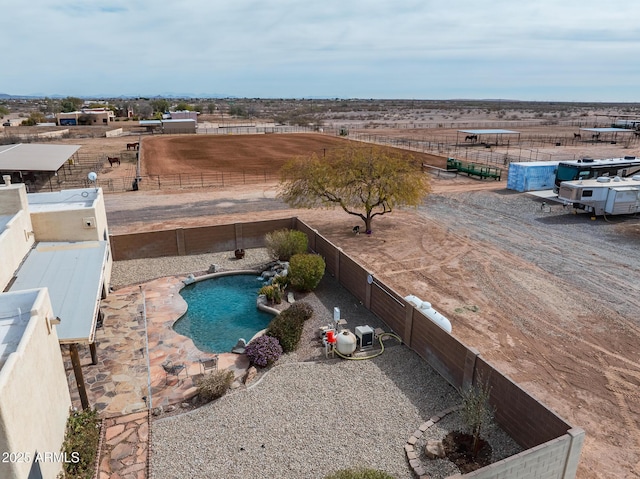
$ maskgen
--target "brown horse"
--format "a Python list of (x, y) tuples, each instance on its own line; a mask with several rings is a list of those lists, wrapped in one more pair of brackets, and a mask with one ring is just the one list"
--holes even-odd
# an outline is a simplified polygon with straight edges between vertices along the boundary
[(573, 133), (574, 137), (574, 139), (581, 139), (581, 134), (579, 133)]
[(114, 164), (116, 164), (119, 166), (121, 163), (119, 158), (117, 157), (113, 157), (115, 158), (108, 157), (107, 159), (109, 162), (111, 167), (113, 167)]
[(136, 143), (127, 143), (127, 150), (133, 149), (134, 150), (138, 150), (139, 148), (139, 142), (134, 142)]

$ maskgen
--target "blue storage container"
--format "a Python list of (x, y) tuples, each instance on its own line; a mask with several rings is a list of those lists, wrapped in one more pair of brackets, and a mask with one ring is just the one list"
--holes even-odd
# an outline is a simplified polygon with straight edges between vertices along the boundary
[(507, 189), (523, 192), (528, 191), (536, 191), (553, 189), (554, 185), (555, 177), (559, 161), (547, 161), (545, 162), (515, 162), (510, 164), (509, 169), (507, 183)]

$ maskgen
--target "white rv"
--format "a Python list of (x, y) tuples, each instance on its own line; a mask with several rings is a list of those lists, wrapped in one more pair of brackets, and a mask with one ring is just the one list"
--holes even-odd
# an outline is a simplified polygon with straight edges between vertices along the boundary
[(640, 211), (640, 175), (636, 175), (630, 178), (612, 177), (600, 177), (595, 179), (561, 182), (557, 199), (576, 209), (582, 209), (590, 213), (594, 216), (603, 215), (633, 214)]

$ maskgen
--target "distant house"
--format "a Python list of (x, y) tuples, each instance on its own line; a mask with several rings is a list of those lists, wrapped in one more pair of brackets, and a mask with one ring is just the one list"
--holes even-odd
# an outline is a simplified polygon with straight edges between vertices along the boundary
[(57, 125), (62, 126), (91, 125), (99, 125), (108, 124), (115, 121), (115, 115), (113, 111), (103, 108), (96, 108), (90, 109), (88, 108), (78, 111), (63, 113), (59, 113), (56, 115)]

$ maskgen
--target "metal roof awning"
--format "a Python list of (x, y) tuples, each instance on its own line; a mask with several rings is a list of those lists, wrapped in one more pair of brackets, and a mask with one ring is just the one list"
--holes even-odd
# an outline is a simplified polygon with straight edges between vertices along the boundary
[(31, 251), (18, 271), (16, 279), (9, 291), (47, 287), (54, 313), (61, 321), (56, 329), (60, 344), (81, 343), (93, 343), (96, 323), (102, 291), (104, 270), (108, 256), (108, 243), (104, 241), (84, 241), (80, 242), (41, 242)]
[(474, 130), (458, 130), (459, 132), (479, 135), (488, 134), (521, 134), (517, 131), (508, 130), (504, 129), (476, 129)]
[(65, 162), (76, 153), (80, 146), (78, 145), (62, 145), (40, 144), (30, 143), (32, 144), (16, 144), (0, 146), (0, 171), (49, 171), (54, 172), (59, 170)]
[(607, 127), (604, 127), (600, 128), (580, 128), (580, 130), (593, 132), (598, 133), (634, 133), (634, 130), (630, 129), (622, 128)]

